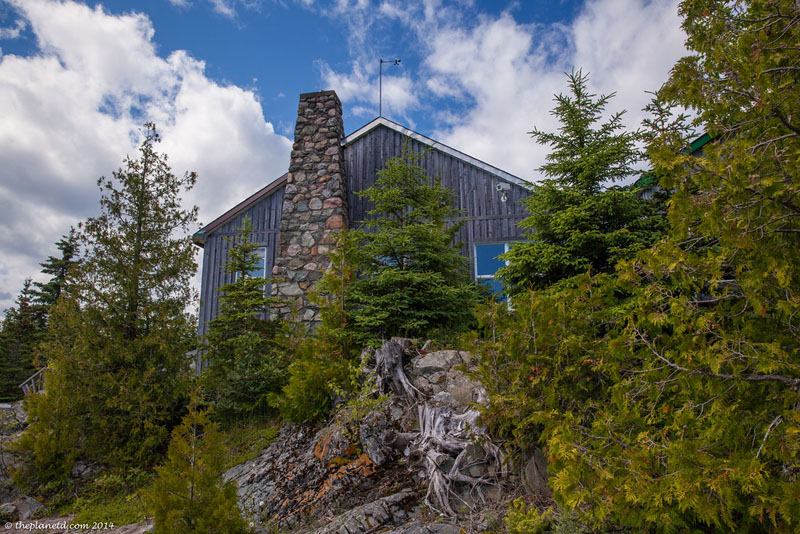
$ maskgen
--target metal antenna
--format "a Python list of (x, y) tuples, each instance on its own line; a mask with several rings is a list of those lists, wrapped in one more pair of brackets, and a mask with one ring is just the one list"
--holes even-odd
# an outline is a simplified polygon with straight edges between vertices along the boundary
[(381, 57), (380, 61), (379, 72), (379, 117), (383, 116), (382, 115), (382, 65), (385, 63), (390, 63), (396, 66), (399, 66), (401, 62), (401, 59), (384, 60)]

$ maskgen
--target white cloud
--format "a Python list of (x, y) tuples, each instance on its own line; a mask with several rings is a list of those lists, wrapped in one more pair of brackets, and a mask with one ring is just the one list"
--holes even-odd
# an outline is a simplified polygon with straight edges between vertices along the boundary
[(235, 18), (236, 12), (233, 3), (229, 0), (209, 0), (215, 12), (220, 14), (229, 18)]
[[(415, 108), (419, 102), (414, 89), (414, 83), (409, 76), (383, 75), (382, 88), (376, 83), (375, 74), (364, 69), (359, 64), (355, 64), (351, 73), (340, 73), (333, 71), (326, 63), (319, 63), (324, 86), (335, 90), (342, 101), (347, 102), (361, 102), (369, 105), (352, 107), (344, 112), (371, 119), (378, 115), (378, 108), (379, 92), (382, 92), (382, 103), (384, 112), (405, 117), (408, 111)], [(398, 69), (398, 66), (385, 66), (384, 70), (391, 69)]]
[(22, 32), (27, 26), (24, 20), (20, 19), (15, 22), (14, 27), (8, 28), (0, 28), (0, 39), (15, 39), (19, 37)]
[(169, 0), (170, 4), (171, 4), (177, 7), (184, 8), (191, 6), (191, 2), (188, 0)]
[[(56, 252), (53, 243), (75, 223), (97, 213), (97, 178), (119, 168), (126, 153), (134, 155), (142, 122), (155, 120), (165, 140), (159, 149), (169, 154), (173, 172), (198, 171), (198, 185), (185, 202), (199, 204), (201, 220), (206, 223), (286, 170), (291, 141), (275, 133), (272, 124), (265, 121), (256, 94), (238, 87), (216, 83), (204, 74), (204, 64), (180, 50), (162, 58), (157, 54), (152, 40), (154, 29), (146, 16), (135, 13), (117, 16), (79, 4), (52, 0), (15, 0), (11, 1), (34, 31), (41, 51), (28, 57), (7, 55), (0, 58), (0, 172), (0, 293), (17, 294), (25, 277), (38, 273), (38, 263)], [(0, 299), (0, 310), (12, 304), (10, 299)]]
[[(610, 102), (609, 111), (627, 109), (626, 122), (629, 127), (637, 128), (643, 115), (639, 110), (650, 100), (644, 91), (657, 89), (666, 80), (670, 68), (685, 51), (676, 0), (589, 0), (576, 18), (566, 24), (528, 25), (520, 23), (512, 16), (517, 6), (497, 16), (475, 13), (469, 1), (423, 0), (416, 1), (383, 0), (354, 16), (360, 21), (370, 13), (402, 26), (415, 37), (422, 54), (422, 64), (417, 72), (404, 74), (404, 89), (410, 98), (398, 100), (391, 109), (398, 115), (437, 99), (447, 98), (442, 110), (434, 110), (439, 126), (432, 135), (443, 142), (527, 179), (538, 179), (537, 169), (543, 162), (548, 149), (535, 144), (526, 133), (534, 127), (550, 131), (558, 125), (551, 114), (553, 94), (567, 91), (565, 73), (576, 67), (590, 73), (590, 89), (598, 93), (617, 92), (617, 97)], [(365, 71), (369, 37), (381, 27), (379, 20), (367, 18), (367, 23), (353, 30), (352, 43), (360, 43), (361, 48), (355, 51), (349, 73), (323, 68), (323, 80), (340, 94), (345, 105), (362, 106), (375, 103), (377, 68)], [(459, 112), (449, 111), (451, 105), (459, 106)]]

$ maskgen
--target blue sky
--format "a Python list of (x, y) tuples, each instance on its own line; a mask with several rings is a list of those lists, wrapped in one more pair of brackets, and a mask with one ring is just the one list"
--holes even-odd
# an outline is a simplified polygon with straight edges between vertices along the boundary
[(207, 222), (286, 171), (299, 93), (334, 88), (343, 102), (346, 132), (352, 132), (378, 115), (378, 59), (401, 58), (401, 66), (384, 66), (383, 116), (524, 178), (536, 180), (547, 149), (534, 144), (526, 132), (533, 128), (554, 129), (557, 125), (550, 113), (553, 93), (565, 90), (565, 72), (575, 67), (590, 72), (590, 87), (598, 93), (618, 92), (609, 110), (627, 109), (626, 124), (638, 127), (647, 95), (665, 81), (670, 67), (684, 53), (676, 0), (506, 1), (451, 0), (0, 0), (0, 195), (0, 311), (11, 304), (25, 277), (38, 275), (38, 263), (55, 251), (53, 243), (73, 225), (97, 213), (96, 178), (118, 169), (125, 155), (136, 151), (141, 123), (153, 119), (164, 133), (162, 146), (176, 172), (198, 171), (198, 185), (185, 201), (199, 205), (201, 222)]

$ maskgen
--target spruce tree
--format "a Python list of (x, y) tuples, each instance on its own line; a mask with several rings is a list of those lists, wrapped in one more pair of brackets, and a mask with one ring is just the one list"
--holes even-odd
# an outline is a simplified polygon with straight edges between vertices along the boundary
[(77, 264), (78, 248), (78, 237), (74, 228), (70, 228), (70, 232), (62, 237), (56, 244), (57, 249), (61, 252), (61, 257), (49, 256), (46, 261), (40, 264), (42, 268), (41, 272), (50, 275), (50, 279), (44, 283), (36, 282), (32, 283), (37, 289), (32, 291), (35, 297), (35, 305), (46, 322), (50, 308), (55, 304), (65, 288), (70, 270)]
[(466, 258), (460, 255), (459, 246), (454, 240), (459, 224), (448, 225), (447, 220), (459, 214), (452, 204), (452, 192), (427, 175), (418, 164), (419, 156), (405, 152), (404, 156), (390, 159), (379, 172), (375, 184), (359, 193), (375, 204), (362, 228), (348, 233), (355, 244), (348, 249), (354, 253), (348, 260), (358, 274), (349, 289), (348, 322), (354, 329), (373, 341), (394, 336), (418, 337), (448, 335), (468, 329), (473, 323), (473, 309), (481, 300), (481, 291), (470, 279)]
[(256, 252), (258, 245), (250, 241), (253, 228), (251, 218), (245, 217), (237, 235), (233, 238), (226, 238), (230, 244), (225, 270), (236, 280), (221, 287), (219, 298), (219, 313), (209, 324), (204, 351), (208, 366), (202, 378), (206, 396), (220, 415), (236, 415), (241, 416), (265, 413), (268, 409), (268, 397), (280, 391), (286, 380), (285, 354), (281, 349), (281, 339), (284, 333), (282, 323), (277, 319), (270, 320), (270, 307), (279, 303), (279, 299), (267, 296), (267, 285), (271, 281), (262, 276), (252, 276), (259, 261)]
[(233, 534), (247, 532), (246, 525), (237, 506), (236, 486), (234, 481), (222, 482), (221, 475), (225, 461), (225, 452), (221, 435), (215, 423), (208, 418), (208, 410), (199, 409), (196, 398), (190, 403), (188, 412), (179, 426), (174, 429), (168, 451), (166, 463), (156, 468), (157, 478), (149, 498), (150, 505), (155, 521), (154, 530), (155, 534), (204, 534), (214, 532)]
[(642, 156), (636, 146), (640, 133), (625, 131), (622, 121), (623, 112), (613, 113), (608, 121), (600, 123), (608, 103), (615, 94), (596, 96), (588, 91), (588, 75), (574, 71), (567, 77), (570, 93), (555, 95), (557, 105), (551, 112), (562, 123), (557, 132), (545, 132), (538, 129), (529, 132), (537, 142), (552, 148), (540, 170), (547, 178), (535, 184), (525, 202), (529, 215), (519, 225), (528, 231), (526, 242), (517, 243), (502, 257), (510, 263), (498, 272), (508, 293), (519, 293), (530, 288), (541, 288), (583, 272), (612, 272), (617, 261), (632, 257), (637, 251), (648, 247), (662, 235), (665, 223), (656, 213), (660, 207), (656, 202), (639, 200), (632, 188), (612, 185), (638, 173), (633, 166)]
[(32, 454), (19, 475), (32, 484), (45, 484), (54, 479), (65, 479), (74, 460), (80, 458), (118, 466), (151, 464), (162, 451), (185, 403), (188, 360), (185, 355), (191, 344), (196, 325), (187, 310), (194, 296), (189, 283), (196, 269), (189, 232), (196, 220), (196, 208), (182, 209), (179, 195), (196, 183), (193, 172), (178, 178), (171, 172), (165, 155), (157, 153), (154, 146), (160, 141), (154, 125), (148, 123), (137, 159), (126, 157), (125, 168), (114, 172), (113, 179), (100, 178), (100, 215), (82, 224), (80, 232), (85, 254), (69, 285), (51, 310), (48, 336), (40, 351), (48, 360), (44, 395), (29, 396), (27, 406), (30, 424), (19, 445)]
[(0, 325), (0, 402), (12, 402), (20, 399), (24, 395), (19, 385), (36, 371), (34, 366), (35, 348), (42, 338), (44, 326), (35, 306), (31, 280), (26, 278), (22, 289), (15, 302), (15, 306), (6, 310), (4, 319)]

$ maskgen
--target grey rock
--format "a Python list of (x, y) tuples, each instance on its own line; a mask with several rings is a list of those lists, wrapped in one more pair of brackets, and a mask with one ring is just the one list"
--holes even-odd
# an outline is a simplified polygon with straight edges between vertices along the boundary
[(93, 462), (88, 462), (80, 461), (75, 463), (71, 471), (71, 476), (74, 478), (84, 480), (88, 478), (99, 470), (99, 465)]
[(522, 468), (522, 481), (525, 488), (530, 494), (540, 496), (552, 496), (552, 491), (548, 485), (548, 474), (547, 469), (548, 463), (541, 450), (537, 448)]
[(357, 507), (338, 516), (326, 525), (308, 532), (308, 534), (361, 534), (378, 531), (383, 527), (396, 525), (408, 519), (417, 499), (416, 495), (408, 489), (400, 492)]
[(24, 521), (28, 520), (40, 511), (42, 511), (45, 507), (37, 500), (27, 496), (23, 496), (14, 502), (18, 510), (19, 520)]
[(465, 363), (459, 351), (449, 350), (429, 353), (420, 358), (415, 359), (412, 364), (411, 375), (421, 376), (437, 372), (448, 371), (455, 365)]
[(18, 510), (16, 505), (12, 502), (8, 502), (0, 505), (0, 522), (13, 522), (17, 521), (18, 517)]
[(383, 412), (375, 410), (365, 416), (359, 428), (361, 444), (367, 457), (377, 466), (383, 465), (391, 454), (391, 447), (386, 445), (385, 435), (391, 431), (391, 424), (387, 419)]
[(424, 524), (420, 521), (415, 521), (406, 524), (386, 532), (383, 534), (459, 534), (463, 531), (461, 528), (455, 525), (443, 523)]

